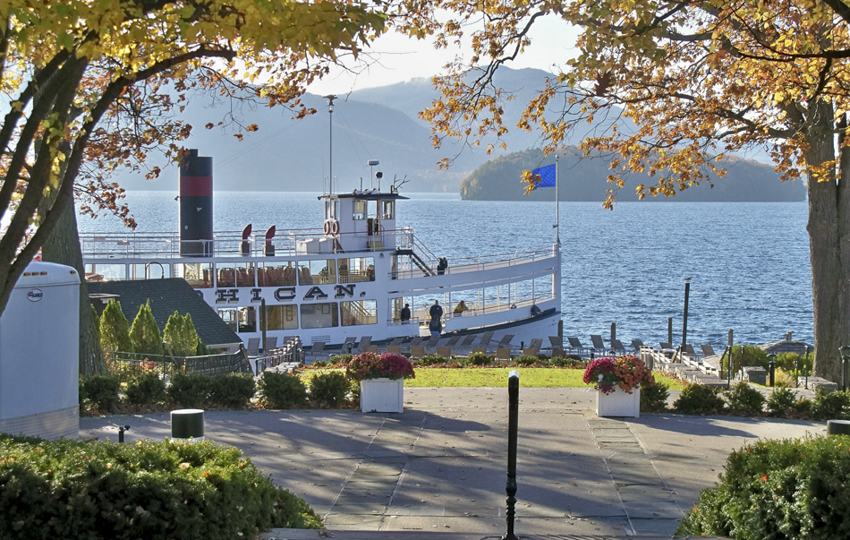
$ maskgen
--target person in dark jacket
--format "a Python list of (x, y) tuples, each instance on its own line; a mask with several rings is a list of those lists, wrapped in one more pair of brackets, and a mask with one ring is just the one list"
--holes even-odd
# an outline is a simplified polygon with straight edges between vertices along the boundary
[(400, 315), (400, 320), (401, 320), (403, 324), (408, 324), (411, 318), (411, 311), (409, 306), (410, 305), (406, 303), (402, 309)]
[(434, 303), (430, 308), (429, 313), (431, 317), (431, 320), (429, 324), (429, 328), (433, 336), (439, 336), (441, 332), (442, 328), (441, 318), (443, 314), (443, 310), (439, 303), (436, 299)]

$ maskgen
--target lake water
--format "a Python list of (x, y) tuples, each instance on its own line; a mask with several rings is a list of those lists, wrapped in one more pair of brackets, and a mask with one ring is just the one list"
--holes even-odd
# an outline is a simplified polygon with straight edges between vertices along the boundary
[[(598, 203), (560, 203), (560, 224), (563, 260), (562, 272), (564, 333), (589, 344), (591, 334), (609, 335), (611, 323), (616, 321), (618, 338), (625, 343), (636, 337), (651, 345), (667, 339), (667, 317), (673, 317), (673, 343), (681, 343), (685, 277), (691, 277), (687, 341), (696, 345), (707, 343), (723, 348), (729, 328), (734, 330), (736, 343), (758, 344), (781, 340), (791, 330), (795, 339), (813, 342), (811, 280), (805, 203), (669, 203), (646, 201), (618, 204), (613, 211), (603, 210)], [(551, 244), (555, 237), (555, 202), (462, 201), (457, 194), (403, 194), (411, 198), (398, 204), (398, 224), (413, 227), (417, 237), (436, 255), (448, 258), (503, 253)], [(279, 230), (322, 226), (322, 206), (316, 193), (217, 192), (214, 209), (216, 230), (239, 231), (250, 221), (257, 232), (275, 224)], [(132, 192), (126, 198), (141, 231), (177, 231), (178, 205), (172, 192)], [(80, 219), (81, 231), (116, 231), (122, 226), (115, 218)]]

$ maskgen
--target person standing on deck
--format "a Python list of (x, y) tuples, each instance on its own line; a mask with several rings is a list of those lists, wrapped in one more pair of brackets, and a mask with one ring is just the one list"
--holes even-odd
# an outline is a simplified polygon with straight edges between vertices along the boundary
[(408, 303), (406, 303), (402, 309), (400, 315), (400, 319), (403, 324), (409, 324), (411, 317), (411, 311)]
[(429, 324), (429, 328), (433, 337), (439, 336), (442, 329), (441, 318), (443, 314), (443, 309), (439, 304), (438, 300), (435, 300), (433, 305), (430, 308), (429, 313), (431, 317), (431, 320)]

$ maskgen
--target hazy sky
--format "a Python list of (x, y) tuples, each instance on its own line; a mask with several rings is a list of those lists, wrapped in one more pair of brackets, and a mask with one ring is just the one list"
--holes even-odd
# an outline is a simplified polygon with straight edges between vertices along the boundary
[[(371, 55), (378, 61), (357, 77), (340, 69), (310, 87), (310, 93), (321, 95), (333, 93), (341, 95), (356, 89), (389, 85), (422, 77), (430, 77), (441, 72), (443, 66), (457, 55), (468, 57), (468, 52), (458, 48), (435, 50), (431, 42), (412, 39), (396, 34), (386, 34), (376, 41)], [(574, 44), (577, 32), (557, 17), (546, 17), (537, 21), (531, 34), (532, 44), (516, 61), (506, 66), (516, 69), (531, 67), (553, 72), (553, 64), (561, 64), (575, 54)]]

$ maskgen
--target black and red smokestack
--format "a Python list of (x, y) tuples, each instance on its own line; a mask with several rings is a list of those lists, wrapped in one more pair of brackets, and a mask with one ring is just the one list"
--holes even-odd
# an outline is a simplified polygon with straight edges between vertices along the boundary
[(180, 213), (179, 223), (180, 233), (180, 256), (210, 256), (214, 255), (213, 244), (213, 190), (212, 157), (198, 157), (198, 149), (191, 149), (181, 159), (179, 183)]

